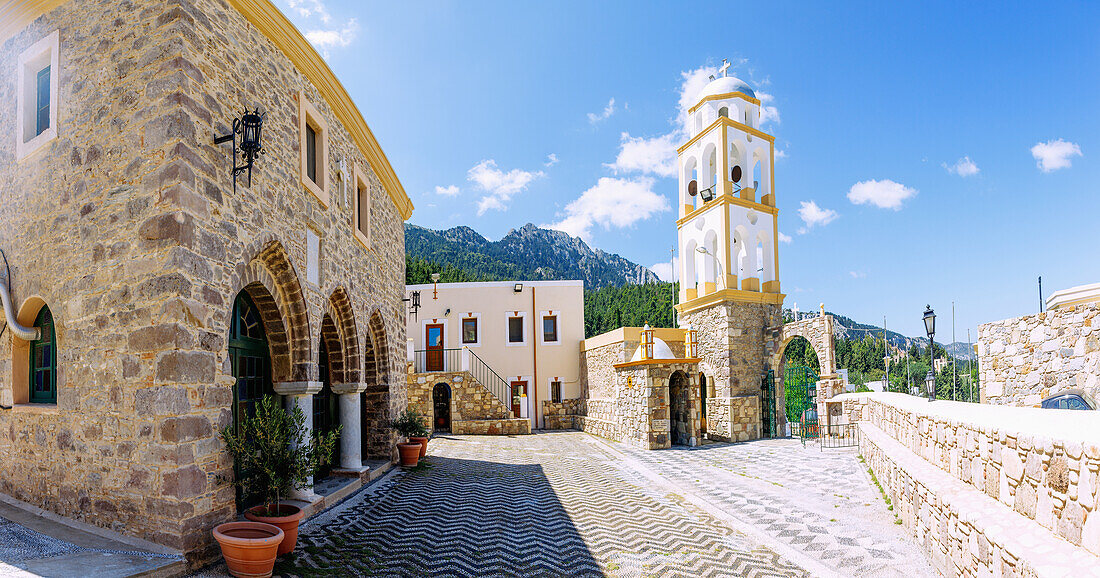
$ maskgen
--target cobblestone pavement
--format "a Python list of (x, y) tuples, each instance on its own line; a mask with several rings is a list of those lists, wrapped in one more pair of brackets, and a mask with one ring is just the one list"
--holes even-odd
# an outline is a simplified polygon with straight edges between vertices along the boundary
[[(276, 575), (477, 576), (721, 576), (896, 575), (903, 566), (912, 577), (932, 573), (918, 551), (907, 546), (881, 498), (852, 452), (805, 450), (798, 441), (779, 440), (646, 452), (573, 431), (510, 437), (450, 436), (433, 438), (425, 465), (410, 471), (396, 471), (302, 526), (298, 550), (278, 563)], [(220, 574), (216, 567), (203, 575)]]

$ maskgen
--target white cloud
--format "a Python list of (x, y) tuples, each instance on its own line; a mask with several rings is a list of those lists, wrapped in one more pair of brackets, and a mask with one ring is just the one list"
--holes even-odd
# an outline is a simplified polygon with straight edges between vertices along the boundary
[(608, 103), (600, 113), (587, 113), (589, 123), (594, 125), (608, 118), (614, 114), (615, 110), (615, 99), (611, 98)]
[(890, 180), (870, 180), (859, 182), (852, 186), (846, 196), (854, 205), (869, 203), (877, 207), (899, 210), (903, 201), (917, 194), (917, 190)]
[(785, 150), (776, 149), (775, 152), (775, 157), (777, 160), (780, 159), (784, 159), (788, 157), (788, 156)]
[(677, 160), (676, 143), (678, 136), (674, 133), (652, 138), (632, 137), (624, 131), (621, 135), (621, 147), (615, 162), (604, 165), (618, 172), (639, 172), (664, 177), (672, 177), (676, 175)]
[(824, 209), (818, 206), (814, 200), (800, 202), (799, 215), (806, 225), (798, 230), (798, 234), (804, 234), (815, 226), (819, 225), (824, 226), (836, 219), (839, 215), (836, 211), (829, 209)]
[(690, 135), (690, 127), (688, 123), (688, 110), (697, 103), (696, 97), (710, 81), (710, 76), (718, 74), (717, 66), (704, 66), (694, 70), (681, 72), (682, 80), (678, 102), (678, 112), (677, 125), (681, 135)]
[(565, 208), (565, 216), (561, 221), (545, 226), (586, 239), (590, 238), (592, 227), (598, 225), (607, 230), (613, 226), (619, 228), (628, 227), (655, 214), (669, 210), (670, 206), (665, 197), (653, 191), (654, 179), (648, 177), (624, 178), (601, 177), (596, 185), (583, 192), (580, 197), (569, 203)]
[(850, 271), (849, 270), (849, 274), (853, 279), (865, 278), (866, 274), (862, 272)]
[(1038, 168), (1043, 172), (1049, 172), (1070, 167), (1072, 157), (1082, 155), (1080, 148), (1077, 144), (1060, 139), (1035, 144), (1030, 150), (1032, 156), (1036, 159)]
[(551, 153), (547, 156), (547, 160), (544, 164), (545, 167), (549, 167), (553, 166), (559, 162), (559, 159), (555, 153)]
[(669, 282), (673, 282), (678, 280), (678, 261), (675, 257), (672, 261), (657, 263), (651, 266), (650, 270), (654, 272), (662, 281)]
[(286, 4), (292, 11), (297, 13), (302, 18), (308, 19), (316, 17), (326, 24), (330, 22), (331, 17), (324, 3), (320, 0), (286, 0)]
[(767, 124), (772, 122), (776, 123), (780, 123), (780, 115), (778, 110), (774, 103), (774, 95), (757, 90), (756, 95), (760, 101), (760, 116), (759, 120), (761, 125)]
[(532, 181), (543, 176), (543, 171), (532, 172), (516, 169), (506, 172), (499, 170), (494, 159), (483, 160), (468, 171), (467, 179), (487, 194), (478, 201), (478, 216), (491, 209), (503, 211), (507, 208), (507, 204), (515, 194), (525, 189)]
[(306, 31), (304, 35), (311, 44), (320, 51), (325, 58), (329, 58), (329, 49), (347, 47), (354, 41), (357, 36), (359, 28), (356, 18), (350, 18), (342, 29), (311, 29)]
[(458, 186), (454, 185), (450, 185), (446, 187), (436, 186), (435, 189), (435, 193), (438, 195), (448, 196), (452, 197), (460, 194), (460, 190)]
[(948, 165), (944, 162), (942, 166), (949, 172), (957, 175), (961, 177), (968, 177), (979, 173), (980, 169), (967, 155), (957, 160), (953, 165)]
[(792, 237), (781, 232), (779, 232), (778, 235), (779, 241), (786, 244), (790, 244), (792, 241)]

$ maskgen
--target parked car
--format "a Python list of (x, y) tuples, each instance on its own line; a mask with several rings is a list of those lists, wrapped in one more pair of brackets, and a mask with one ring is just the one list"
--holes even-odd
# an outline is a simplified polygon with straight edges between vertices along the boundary
[(1096, 410), (1097, 406), (1096, 401), (1084, 391), (1077, 389), (1070, 389), (1047, 397), (1041, 403), (1041, 408), (1052, 409), (1091, 410)]

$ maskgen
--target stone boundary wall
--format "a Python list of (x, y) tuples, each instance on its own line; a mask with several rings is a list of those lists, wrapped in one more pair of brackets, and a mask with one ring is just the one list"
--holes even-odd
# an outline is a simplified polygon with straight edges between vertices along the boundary
[[(512, 412), (491, 392), (481, 384), (468, 372), (409, 373), (407, 377), (408, 406), (427, 418), (426, 423), (434, 430), (435, 424), (435, 413), (432, 395), (435, 385), (439, 383), (445, 383), (451, 388), (451, 433), (484, 433), (489, 434), (519, 433), (521, 426), (507, 423), (514, 421), (527, 423), (526, 433), (530, 433), (529, 420), (523, 418), (513, 419)], [(465, 431), (461, 432), (455, 428), (460, 428)]]
[(458, 435), (523, 435), (531, 433), (530, 420), (525, 418), (512, 419), (476, 420), (451, 421), (452, 433)]
[(1094, 397), (1100, 396), (1100, 304), (1091, 303), (1069, 308), (1051, 310), (1041, 313), (978, 325), (978, 361), (982, 403), (1035, 406), (1046, 396), (1070, 388), (1081, 388)]
[[(1095, 554), (1100, 554), (1100, 514), (1093, 514), (1097, 508), (1097, 477), (1100, 470), (1100, 413), (994, 406), (944, 401), (928, 402), (922, 398), (896, 393), (838, 395), (848, 419), (871, 425), (926, 462), (963, 484), (1042, 526), (1053, 535)], [(886, 460), (871, 464), (877, 475), (898, 495), (912, 494), (918, 490), (902, 480), (892, 484)], [(924, 502), (918, 497), (914, 502), (922, 507), (935, 507)]]

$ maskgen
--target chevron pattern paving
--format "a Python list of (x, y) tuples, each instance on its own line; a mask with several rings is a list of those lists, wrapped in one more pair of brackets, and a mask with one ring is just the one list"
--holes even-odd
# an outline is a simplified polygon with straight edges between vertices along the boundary
[[(733, 530), (674, 495), (650, 488), (651, 484), (626, 479), (630, 472), (581, 433), (564, 432), (514, 437), (453, 436), (433, 439), (426, 465), (386, 477), (302, 526), (297, 551), (279, 562), (275, 573), (284, 576), (548, 576), (663, 576), (674, 577), (727, 576), (768, 577), (806, 576), (805, 572), (762, 545)], [(217, 568), (204, 575), (217, 575)]]

